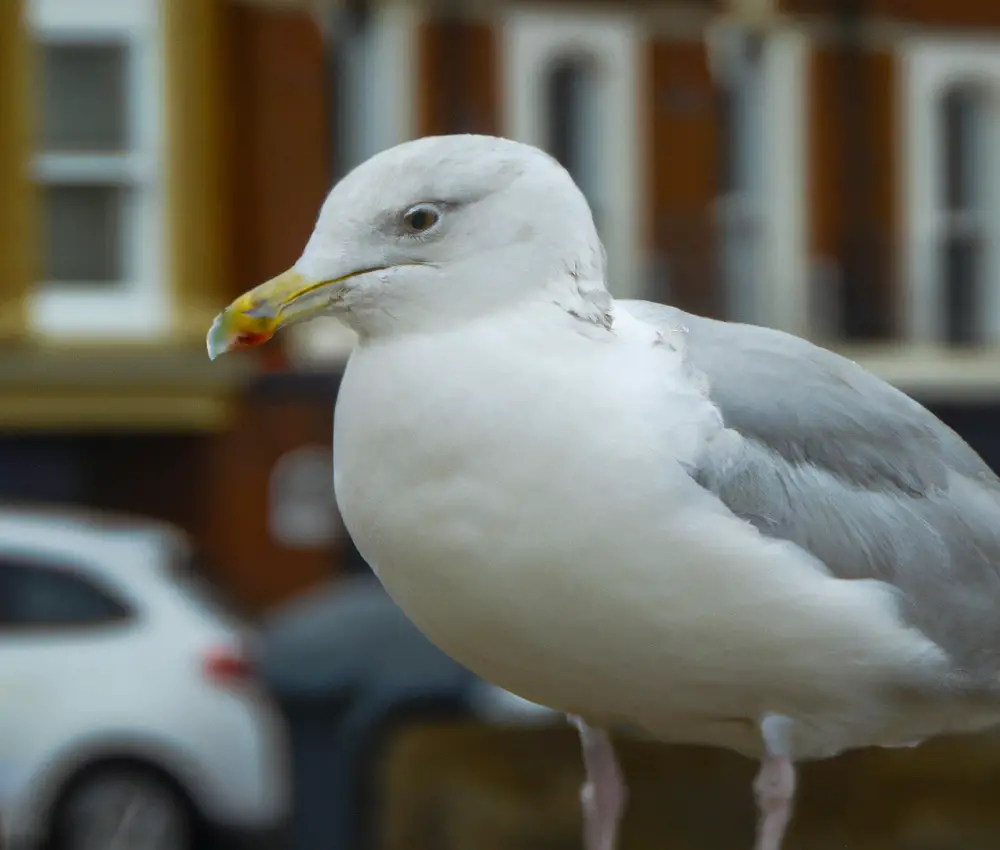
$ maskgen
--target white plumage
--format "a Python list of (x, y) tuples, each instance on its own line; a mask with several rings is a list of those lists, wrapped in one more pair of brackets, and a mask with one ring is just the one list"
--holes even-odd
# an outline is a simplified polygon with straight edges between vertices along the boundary
[(610, 848), (624, 797), (604, 728), (623, 723), (665, 740), (726, 746), (761, 759), (759, 848), (777, 850), (795, 784), (791, 760), (827, 757), (857, 746), (906, 744), (943, 732), (981, 728), (997, 721), (997, 630), (986, 618), (999, 596), (1000, 483), (969, 448), (925, 410), (848, 362), (780, 333), (717, 323), (640, 302), (613, 302), (605, 286), (603, 254), (586, 202), (563, 168), (534, 148), (483, 136), (420, 139), (378, 155), (335, 186), (296, 269), (235, 301), (210, 334), (211, 354), (234, 346), (239, 322), (268, 322), (267, 331), (323, 310), (336, 313), (360, 334), (341, 387), (335, 425), (336, 492), (347, 529), (394, 599), (435, 643), (474, 672), (526, 698), (580, 718), (590, 786), (585, 798), (590, 850)]
[(336, 490), (347, 527), (393, 597), (432, 641), (476, 672), (524, 697), (599, 723), (629, 722), (665, 738), (731, 745), (751, 754), (760, 751), (756, 727), (746, 722), (770, 711), (796, 716), (801, 756), (828, 756), (855, 742), (875, 743), (886, 734), (876, 716), (884, 681), (934, 674), (946, 662), (930, 642), (902, 624), (884, 584), (840, 581), (800, 549), (765, 537), (730, 512), (687, 473), (705, 439), (728, 439), (717, 412), (683, 375), (676, 350), (624, 332), (605, 347), (566, 313), (545, 305), (433, 335), (412, 335), (357, 351), (342, 385), (335, 426)]

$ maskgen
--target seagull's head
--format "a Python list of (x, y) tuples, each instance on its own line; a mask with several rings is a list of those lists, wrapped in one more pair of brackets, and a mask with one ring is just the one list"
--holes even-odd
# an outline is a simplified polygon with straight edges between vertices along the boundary
[(416, 139), (379, 153), (346, 175), (332, 190), (323, 204), (314, 230), (297, 262), (287, 271), (240, 296), (216, 318), (208, 337), (209, 356), (264, 342), (284, 326), (324, 314), (337, 315), (363, 337), (422, 330), (479, 317), (533, 298), (560, 296), (557, 288), (582, 280), (603, 285), (604, 257), (587, 201), (565, 169), (551, 157), (533, 146), (488, 136), (457, 135)]

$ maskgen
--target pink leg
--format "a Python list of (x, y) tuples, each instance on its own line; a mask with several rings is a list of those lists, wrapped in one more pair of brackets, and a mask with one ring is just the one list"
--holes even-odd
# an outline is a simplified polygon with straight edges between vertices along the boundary
[(791, 817), (796, 781), (795, 770), (791, 757), (789, 738), (792, 722), (789, 718), (777, 715), (767, 715), (761, 722), (761, 731), (766, 752), (754, 785), (759, 813), (759, 820), (755, 850), (780, 850), (784, 834)]
[(618, 826), (624, 811), (627, 795), (627, 788), (610, 739), (605, 732), (587, 726), (582, 719), (570, 715), (569, 720), (577, 727), (581, 742), (586, 775), (586, 779), (581, 791), (584, 819), (584, 850), (614, 850)]

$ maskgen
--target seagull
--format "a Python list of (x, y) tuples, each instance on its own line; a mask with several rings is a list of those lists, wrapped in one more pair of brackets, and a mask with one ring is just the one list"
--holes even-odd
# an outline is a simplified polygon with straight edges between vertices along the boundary
[(779, 850), (793, 808), (797, 762), (824, 759), (855, 748), (911, 746), (943, 734), (976, 732), (1000, 723), (1000, 480), (965, 442), (918, 403), (849, 360), (781, 331), (693, 316), (671, 306), (611, 297), (604, 253), (587, 201), (566, 170), (539, 148), (487, 135), (423, 137), (380, 152), (346, 175), (329, 193), (301, 256), (290, 270), (240, 296), (216, 318), (207, 338), (209, 356), (266, 342), (281, 328), (323, 314), (337, 316), (358, 334), (340, 388), (334, 426), (335, 491), (346, 528), (392, 598), (429, 640), (479, 676), (524, 698), (564, 713), (578, 727), (587, 779), (581, 793), (586, 850), (613, 849), (628, 794), (609, 734), (624, 728), (664, 741), (728, 748), (758, 761), (756, 850)]

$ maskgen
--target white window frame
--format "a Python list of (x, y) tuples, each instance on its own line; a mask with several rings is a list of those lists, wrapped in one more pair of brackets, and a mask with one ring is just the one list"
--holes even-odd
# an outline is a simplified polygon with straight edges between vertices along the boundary
[[(940, 267), (938, 251), (939, 237), (954, 215), (941, 207), (937, 193), (942, 181), (942, 140), (938, 120), (942, 95), (955, 83), (966, 81), (982, 86), (992, 97), (990, 131), (994, 140), (986, 149), (995, 151), (1000, 140), (1000, 40), (913, 38), (902, 47), (900, 58), (902, 150), (900, 179), (902, 235), (903, 324), (910, 342), (928, 345), (941, 345), (946, 333), (940, 306), (942, 295), (937, 271)], [(991, 344), (1000, 343), (1000, 168), (984, 168), (984, 177), (991, 181), (987, 191), (987, 209), (992, 221), (987, 240), (987, 269), (983, 290), (984, 340)]]
[[(760, 240), (755, 253), (759, 265), (752, 277), (758, 290), (735, 299), (736, 319), (754, 322), (804, 336), (809, 335), (809, 305), (807, 232), (808, 222), (807, 205), (806, 112), (808, 43), (803, 33), (792, 30), (771, 30), (763, 34), (754, 102), (749, 108), (754, 111), (751, 130), (758, 136), (752, 145), (756, 166), (749, 168), (753, 183), (747, 190), (719, 198), (718, 216), (733, 214), (730, 209), (755, 221)], [(722, 84), (727, 73), (740, 73), (740, 62), (732, 51), (741, 29), (740, 24), (726, 21), (711, 27), (707, 41), (711, 70)]]
[(640, 126), (639, 105), (642, 99), (639, 22), (633, 11), (623, 13), (522, 9), (509, 9), (503, 24), (504, 113), (503, 124), (505, 135), (522, 142), (544, 147), (547, 123), (544, 108), (545, 89), (537, 83), (550, 61), (566, 54), (579, 53), (594, 57), (600, 65), (606, 114), (601, 117), (598, 163), (603, 183), (599, 192), (604, 204), (601, 235), (607, 251), (609, 283), (616, 297), (641, 297), (646, 289), (643, 230), (640, 212), (645, 208), (640, 174), (646, 159)]
[(31, 326), (43, 336), (60, 338), (141, 339), (169, 332), (172, 320), (169, 287), (170, 271), (165, 247), (164, 126), (163, 32), (160, 0), (28, 0), (28, 19), (34, 40), (44, 43), (98, 43), (112, 41), (126, 45), (127, 137), (131, 143), (126, 154), (34, 154), (32, 171), (39, 184), (71, 177), (72, 181), (102, 183), (110, 177), (133, 189), (131, 202), (126, 205), (123, 237), (124, 269), (133, 273), (121, 282), (88, 288), (86, 284), (66, 284), (42, 281), (34, 285), (29, 304)]

